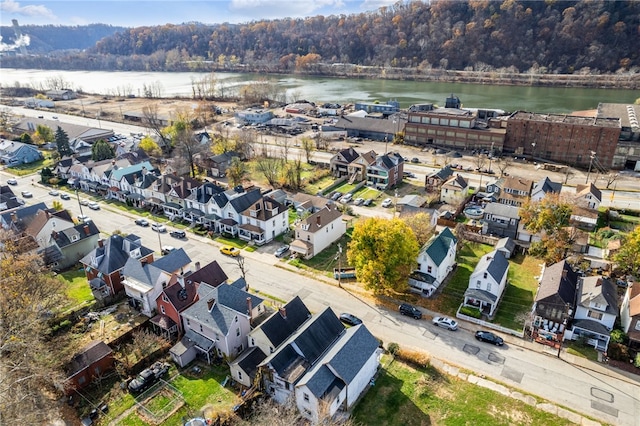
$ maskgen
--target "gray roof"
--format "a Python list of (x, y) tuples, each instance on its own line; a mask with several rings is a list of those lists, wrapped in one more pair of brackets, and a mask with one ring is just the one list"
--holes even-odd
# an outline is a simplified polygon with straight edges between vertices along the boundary
[(512, 238), (508, 237), (504, 237), (504, 238), (499, 239), (495, 247), (496, 250), (506, 249), (509, 253), (510, 254), (512, 254), (514, 250), (516, 245), (514, 240)]
[(560, 193), (562, 187), (562, 183), (556, 182), (551, 181), (548, 177), (544, 177), (539, 181), (535, 183), (531, 193), (532, 196), (536, 195), (540, 192), (545, 193), (543, 194), (550, 193)]
[(469, 288), (465, 291), (464, 295), (465, 299), (467, 297), (485, 302), (490, 303), (495, 303), (497, 299), (497, 296), (485, 290), (473, 288)]
[(179, 248), (170, 252), (166, 255), (156, 260), (152, 264), (153, 266), (163, 271), (170, 273), (177, 271), (181, 268), (183, 268), (191, 263), (191, 259), (186, 253), (183, 248)]
[(437, 178), (443, 181), (449, 178), (453, 173), (453, 171), (450, 165), (447, 165), (441, 169), (427, 176), (430, 178)]
[(254, 379), (258, 364), (259, 364), (266, 358), (266, 354), (257, 346), (254, 346), (249, 348), (238, 357), (233, 363), (236, 364), (251, 378), (251, 382)]
[(457, 240), (449, 228), (445, 227), (438, 235), (433, 237), (429, 242), (427, 242), (424, 249), (429, 257), (436, 265), (440, 265), (447, 255), (449, 249), (452, 244), (456, 244)]
[(486, 205), (484, 209), (484, 213), (485, 217), (489, 214), (500, 216), (513, 219), (519, 219), (519, 207), (493, 202)]
[(112, 350), (105, 342), (98, 340), (93, 340), (78, 353), (73, 357), (68, 366), (68, 375), (72, 376), (84, 370), (101, 359), (112, 354)]
[(575, 302), (576, 288), (578, 277), (566, 259), (546, 267), (543, 273), (535, 300), (537, 302), (556, 296), (561, 297), (562, 303), (569, 304), (573, 307)]
[(49, 209), (44, 202), (42, 202), (35, 204), (26, 206), (5, 212), (0, 215), (2, 222), (7, 224), (11, 223), (12, 219), (11, 215), (15, 213), (15, 215), (17, 220), (23, 220), (28, 217), (33, 216), (40, 210), (46, 211)]
[(90, 253), (80, 260), (81, 263), (92, 266), (92, 258), (100, 258), (96, 269), (104, 274), (110, 274), (123, 268), (130, 257), (128, 252), (124, 248), (125, 239), (134, 247), (140, 247), (140, 258), (143, 258), (154, 252), (152, 250), (139, 244), (139, 237), (131, 234), (124, 238), (119, 235), (113, 235), (104, 241), (103, 247), (98, 247)]
[(609, 335), (610, 331), (601, 323), (597, 321), (588, 319), (579, 319), (573, 321), (573, 327), (576, 327), (592, 331), (599, 334), (605, 335)]
[(584, 307), (589, 307), (590, 303), (606, 306), (606, 313), (617, 316), (618, 312), (618, 303), (616, 286), (615, 286), (610, 279), (599, 276), (590, 276), (588, 277), (583, 277), (580, 281), (580, 285), (579, 304)]
[(262, 198), (262, 194), (258, 188), (248, 191), (242, 195), (235, 198), (230, 201), (230, 203), (236, 212), (239, 213), (243, 212), (253, 205)]
[(482, 257), (476, 266), (474, 273), (480, 271), (486, 271), (492, 276), (497, 283), (500, 283), (503, 277), (507, 273), (509, 266), (509, 264), (503, 253), (499, 251), (493, 250)]
[(275, 349), (306, 321), (311, 317), (311, 313), (298, 295), (290, 301), (280, 310), (274, 313), (266, 320), (262, 323), (259, 327), (272, 344)]
[[(55, 233), (53, 237), (58, 247), (62, 248), (74, 244), (87, 238), (89, 238), (99, 234), (99, 230), (93, 221), (79, 224)], [(77, 240), (73, 241), (73, 236), (78, 236)]]

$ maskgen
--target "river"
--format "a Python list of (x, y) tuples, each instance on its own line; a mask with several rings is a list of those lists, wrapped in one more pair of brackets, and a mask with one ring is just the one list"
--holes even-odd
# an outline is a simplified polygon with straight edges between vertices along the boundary
[[(463, 106), (473, 108), (493, 108), (508, 111), (520, 110), (545, 113), (568, 113), (596, 108), (599, 103), (632, 103), (640, 97), (640, 91), (607, 89), (506, 86), (477, 84), (383, 80), (348, 79), (289, 75), (268, 75), (225, 73), (214, 73), (219, 85), (224, 85), (226, 91), (235, 90), (250, 82), (260, 79), (273, 80), (287, 92), (288, 98), (306, 99), (318, 103), (347, 103), (359, 101), (385, 101), (392, 99), (399, 101), (402, 107), (406, 108), (415, 103), (432, 103), (443, 106), (446, 98), (453, 93), (461, 99)], [(126, 92), (139, 96), (143, 93), (143, 85), (160, 84), (163, 97), (191, 97), (192, 82), (202, 79), (207, 73), (127, 72), (28, 70), (0, 68), (0, 85), (12, 86), (17, 82), (35, 87), (47, 87), (43, 83), (52, 78), (62, 79), (71, 89), (106, 95)]]

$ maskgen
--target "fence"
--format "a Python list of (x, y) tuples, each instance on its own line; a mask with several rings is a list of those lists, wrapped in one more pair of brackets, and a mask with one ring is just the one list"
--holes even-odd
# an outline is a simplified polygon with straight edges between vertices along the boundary
[(460, 312), (460, 307), (456, 313), (456, 317), (460, 319), (480, 325), (484, 327), (488, 328), (508, 334), (522, 338), (524, 337), (524, 331), (519, 331), (500, 326), (486, 321), (462, 314)]

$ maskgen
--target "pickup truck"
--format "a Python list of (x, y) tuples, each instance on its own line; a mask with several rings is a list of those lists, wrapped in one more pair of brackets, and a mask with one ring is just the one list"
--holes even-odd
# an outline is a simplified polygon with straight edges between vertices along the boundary
[(164, 375), (168, 372), (169, 364), (160, 362), (155, 362), (153, 365), (145, 369), (135, 378), (128, 384), (129, 391), (133, 393), (139, 393), (147, 389), (159, 380)]

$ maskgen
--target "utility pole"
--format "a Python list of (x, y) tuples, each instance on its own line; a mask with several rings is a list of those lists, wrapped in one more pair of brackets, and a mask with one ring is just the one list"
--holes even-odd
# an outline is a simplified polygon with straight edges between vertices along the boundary
[(590, 162), (588, 171), (587, 176), (585, 182), (585, 184), (588, 184), (589, 178), (591, 171), (593, 163), (593, 161), (596, 155), (596, 152), (594, 151), (590, 151), (591, 155), (590, 156)]
[(82, 208), (82, 205), (80, 201), (78, 189), (76, 189), (75, 192), (79, 206), (81, 216), (85, 216), (83, 214)]
[(342, 249), (341, 244), (338, 244), (338, 255), (337, 253), (338, 259), (338, 285), (340, 289), (341, 287), (341, 275), (342, 277), (341, 261)]

